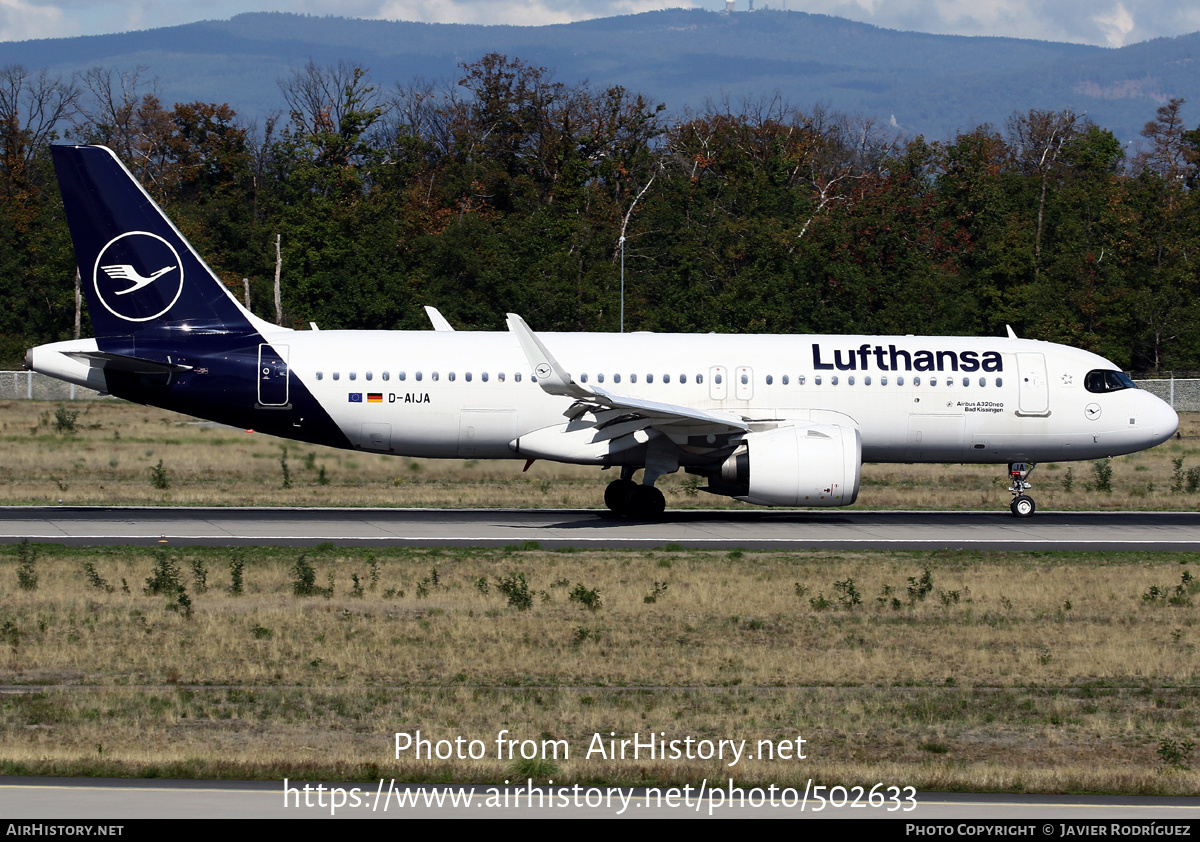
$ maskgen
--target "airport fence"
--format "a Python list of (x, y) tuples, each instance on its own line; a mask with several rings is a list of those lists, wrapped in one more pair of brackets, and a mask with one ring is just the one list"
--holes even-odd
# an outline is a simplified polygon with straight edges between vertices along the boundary
[[(67, 383), (45, 375), (27, 371), (0, 371), (0, 400), (21, 400), (25, 399), (53, 401), (92, 400), (109, 397), (93, 390)], [(1200, 412), (1200, 378), (1170, 378), (1135, 379), (1138, 386), (1160, 397), (1180, 412)]]
[(56, 401), (93, 400), (107, 397), (94, 390), (72, 384), (38, 373), (27, 371), (0, 371), (0, 400), (37, 400)]
[(1156, 395), (1166, 401), (1179, 412), (1200, 412), (1200, 379), (1188, 378), (1175, 378), (1138, 379), (1134, 381), (1138, 386)]

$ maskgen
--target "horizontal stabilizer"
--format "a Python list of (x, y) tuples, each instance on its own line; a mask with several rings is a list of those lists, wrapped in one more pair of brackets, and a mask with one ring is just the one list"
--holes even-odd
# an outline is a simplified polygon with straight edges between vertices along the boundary
[(68, 351), (66, 355), (84, 361), (98, 361), (104, 369), (110, 371), (118, 371), (141, 375), (154, 374), (167, 374), (191, 371), (191, 366), (167, 363), (119, 354), (97, 351)]

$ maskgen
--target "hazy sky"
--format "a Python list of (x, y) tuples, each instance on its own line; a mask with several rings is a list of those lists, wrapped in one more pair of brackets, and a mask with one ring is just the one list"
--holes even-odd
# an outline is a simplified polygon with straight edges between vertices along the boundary
[[(558, 23), (680, 6), (724, 9), (724, 0), (0, 0), (0, 41), (108, 33), (157, 27), (208, 19), (225, 19), (245, 11), (289, 11), (313, 14), (435, 22), (532, 25)], [(962, 35), (997, 35), (1113, 46), (1200, 31), (1200, 0), (755, 0), (757, 6), (836, 15), (889, 28)], [(737, 11), (745, 11), (749, 0), (736, 0)]]

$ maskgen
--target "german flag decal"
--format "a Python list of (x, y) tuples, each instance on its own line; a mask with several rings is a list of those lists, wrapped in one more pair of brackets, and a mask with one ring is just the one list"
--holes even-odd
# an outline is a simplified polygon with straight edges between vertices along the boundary
[(368, 393), (367, 398), (367, 403), (383, 403), (382, 393)]

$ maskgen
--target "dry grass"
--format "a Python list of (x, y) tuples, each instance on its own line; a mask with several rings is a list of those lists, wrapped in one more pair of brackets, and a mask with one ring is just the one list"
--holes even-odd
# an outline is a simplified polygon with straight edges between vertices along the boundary
[[(0, 682), (15, 687), (0, 699), (0, 772), (398, 778), (413, 780), (497, 780), (517, 773), (513, 765), (494, 761), (395, 762), (392, 733), (419, 730), (427, 737), (492, 740), (505, 727), (518, 739), (566, 738), (573, 754), (552, 774), (556, 781), (676, 782), (730, 774), (714, 762), (613, 762), (583, 757), (592, 734), (665, 732), (669, 738), (807, 739), (808, 761), (743, 761), (732, 773), (739, 782), (792, 783), (812, 776), (829, 783), (895, 783), (933, 789), (1195, 793), (1200, 774), (1180, 768), (1200, 759), (1185, 745), (1196, 740), (1200, 629), (1198, 619), (1200, 556), (1131, 554), (554, 552), (318, 549), (309, 554), (318, 589), (334, 585), (329, 597), (294, 595), (296, 552), (264, 549), (246, 556), (246, 595), (229, 595), (228, 550), (171, 550), (192, 603), (191, 617), (142, 589), (157, 560), (151, 551), (39, 549), (37, 590), (18, 587), (18, 547), (0, 556)], [(499, 584), (523, 573), (532, 601), (525, 611), (510, 605)], [(569, 596), (596, 589), (602, 605), (594, 611)], [(209, 590), (198, 590), (192, 562), (204, 563)], [(89, 586), (85, 562), (113, 588)]]
[[(615, 474), (593, 468), (538, 462), (525, 474), (520, 461), (418, 460), (306, 445), (197, 422), (174, 413), (113, 401), (66, 404), (17, 401), (0, 404), (0, 504), (137, 505), (267, 505), (447, 507), (601, 507), (604, 486)], [(1173, 458), (1185, 458), (1185, 471), (1200, 464), (1200, 416), (1183, 416), (1182, 437), (1150, 451), (1113, 460), (1113, 493), (1090, 490), (1094, 477), (1091, 463), (1040, 465), (1031, 477), (1040, 509), (1194, 509), (1200, 500), (1200, 493), (1171, 493)], [(1002, 465), (864, 465), (859, 508), (1003, 509), (1010, 501)], [(670, 507), (738, 507), (744, 504), (698, 491), (699, 479), (679, 472), (660, 481)], [(59, 407), (79, 412), (74, 435), (55, 431), (55, 415)], [(152, 485), (150, 472), (161, 461), (170, 485), (165, 491)], [(284, 488), (281, 460), (286, 446), (291, 488)]]

